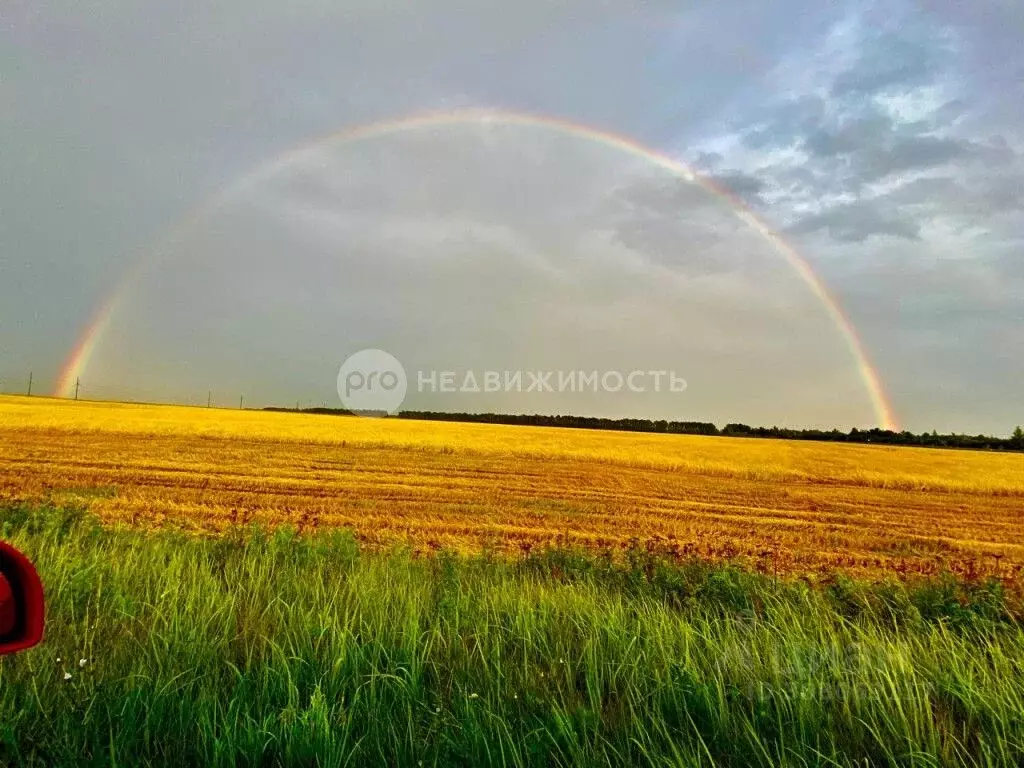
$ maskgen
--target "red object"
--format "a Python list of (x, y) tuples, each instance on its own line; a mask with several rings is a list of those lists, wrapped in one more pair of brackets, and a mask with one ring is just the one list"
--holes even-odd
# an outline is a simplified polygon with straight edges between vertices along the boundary
[(43, 636), (45, 604), (42, 584), (32, 563), (20, 552), (4, 542), (0, 542), (0, 654), (7, 654), (27, 649), (39, 643)]

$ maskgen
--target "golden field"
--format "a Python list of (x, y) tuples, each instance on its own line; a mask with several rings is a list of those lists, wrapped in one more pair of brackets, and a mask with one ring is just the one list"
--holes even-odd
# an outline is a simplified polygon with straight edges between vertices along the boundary
[(42, 398), (0, 397), (0, 500), (24, 500), (86, 505), (105, 521), (145, 526), (170, 525), (200, 532), (218, 532), (235, 523), (293, 524), (299, 527), (346, 526), (370, 546), (404, 541), (417, 550), (491, 548), (512, 553), (554, 543), (620, 550), (633, 540), (714, 558), (741, 558), (767, 570), (808, 575), (838, 569), (860, 573), (928, 574), (945, 569), (968, 574), (990, 574), (1017, 581), (1024, 566), (1024, 455), (819, 443), (373, 419), (164, 406), (75, 402)]

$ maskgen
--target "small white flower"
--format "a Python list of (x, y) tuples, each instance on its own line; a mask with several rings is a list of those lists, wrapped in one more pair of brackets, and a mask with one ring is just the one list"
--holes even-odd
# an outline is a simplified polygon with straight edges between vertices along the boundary
[(58, 656), (56, 660), (58, 662), (56, 663), (60, 663), (61, 662), (61, 658), (59, 657)]
[(72, 677), (72, 675), (70, 673), (66, 672), (64, 674), (64, 678), (62, 678), (66, 681), (71, 679)]
[(83, 658), (81, 658), (79, 662), (79, 667), (83, 669), (87, 662), (87, 659)]
[(476, 699), (479, 697), (477, 693), (471, 693), (469, 698), (472, 699)]

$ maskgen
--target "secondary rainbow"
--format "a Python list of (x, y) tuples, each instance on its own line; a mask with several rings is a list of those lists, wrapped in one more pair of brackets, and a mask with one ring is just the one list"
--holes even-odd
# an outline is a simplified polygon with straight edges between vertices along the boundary
[(880, 379), (853, 324), (810, 265), (782, 235), (774, 230), (735, 194), (676, 159), (641, 144), (631, 138), (554, 117), (490, 109), (463, 109), (454, 111), (421, 113), (413, 116), (358, 126), (320, 137), (290, 150), (230, 184), (191, 213), (127, 274), (113, 293), (98, 309), (63, 366), (55, 394), (59, 397), (67, 397), (74, 392), (75, 382), (84, 375), (92, 356), (112, 322), (119, 304), (131, 290), (145, 266), (169, 244), (182, 237), (226, 200), (294, 163), (305, 154), (331, 144), (356, 142), (424, 128), (473, 124), (546, 128), (623, 151), (701, 187), (726, 202), (738, 218), (768, 241), (793, 269), (820, 302), (839, 331), (853, 356), (879, 425), (887, 429), (899, 429), (898, 422)]

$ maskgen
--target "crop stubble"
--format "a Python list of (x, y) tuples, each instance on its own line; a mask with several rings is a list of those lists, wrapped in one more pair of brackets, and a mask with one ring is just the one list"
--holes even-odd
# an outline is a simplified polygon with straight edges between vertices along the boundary
[(1024, 567), (1024, 456), (904, 448), (356, 418), (0, 397), (0, 499), (86, 505), (106, 522), (218, 532), (236, 523), (289, 524), (305, 529), (327, 526), (348, 526), (364, 544), (385, 546), (402, 541), (422, 553), (446, 547), (466, 551), (487, 547), (512, 554), (553, 544), (616, 551), (638, 545), (719, 559), (741, 558), (771, 572), (813, 575), (837, 569), (855, 573), (914, 575), (949, 570), (967, 576), (994, 575), (1017, 582)]

